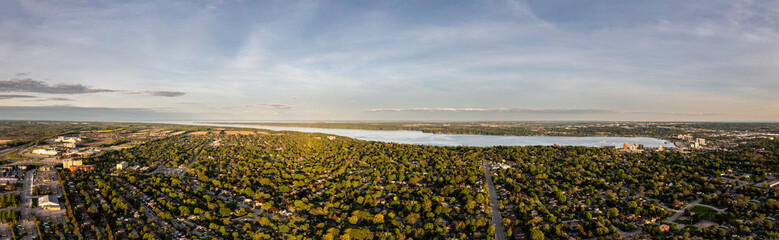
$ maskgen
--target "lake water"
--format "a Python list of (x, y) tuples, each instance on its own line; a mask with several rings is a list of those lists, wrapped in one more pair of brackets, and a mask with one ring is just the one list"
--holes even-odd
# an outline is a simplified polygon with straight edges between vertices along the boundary
[(646, 147), (673, 147), (673, 144), (660, 139), (643, 137), (568, 137), (546, 136), (502, 136), (488, 135), (442, 134), (425, 133), (420, 131), (388, 130), (331, 129), (321, 128), (289, 127), (231, 124), (227, 124), (167, 122), (177, 124), (222, 127), (233, 127), (263, 129), (278, 131), (290, 131), (331, 134), (363, 140), (410, 144), (434, 145), (439, 146), (476, 146), (480, 147), (497, 146), (513, 146), (552, 145), (556, 144), (574, 146), (613, 146), (621, 148), (624, 143), (635, 144), (642, 144)]

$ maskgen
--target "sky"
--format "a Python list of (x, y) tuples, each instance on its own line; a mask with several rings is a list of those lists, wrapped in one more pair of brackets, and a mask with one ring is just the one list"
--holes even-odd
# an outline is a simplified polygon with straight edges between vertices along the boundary
[(493, 0), (480, 1), (0, 1), (0, 119), (15, 120), (161, 121), (176, 120), (265, 121), (313, 120), (406, 121), (570, 121), (779, 121), (779, 1), (545, 1)]

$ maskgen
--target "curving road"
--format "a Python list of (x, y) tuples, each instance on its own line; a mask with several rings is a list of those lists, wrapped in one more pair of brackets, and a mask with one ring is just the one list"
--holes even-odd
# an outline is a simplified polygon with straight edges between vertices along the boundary
[(490, 172), (491, 166), (489, 162), (482, 155), (484, 164), (485, 172), (485, 178), (488, 189), (490, 204), (491, 209), (492, 223), (495, 228), (495, 240), (506, 240), (505, 231), (504, 227), (502, 223), (502, 216), (500, 211), (495, 189)]
[(702, 200), (703, 199), (697, 199), (676, 212), (675, 214), (669, 217), (665, 220), (666, 222), (671, 223), (678, 219), (680, 217), (684, 214), (685, 210), (692, 208), (694, 206), (699, 204)]

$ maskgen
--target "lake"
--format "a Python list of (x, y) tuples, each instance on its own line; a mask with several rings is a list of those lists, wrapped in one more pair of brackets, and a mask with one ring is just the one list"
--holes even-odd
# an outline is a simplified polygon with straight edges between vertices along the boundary
[(407, 144), (416, 144), (442, 146), (476, 146), (480, 147), (499, 146), (522, 146), (543, 145), (547, 146), (557, 144), (565, 146), (614, 146), (620, 149), (624, 143), (635, 144), (641, 144), (647, 147), (653, 147), (662, 146), (666, 148), (675, 146), (660, 139), (644, 137), (569, 137), (547, 136), (508, 136), (453, 134), (440, 134), (426, 133), (419, 131), (393, 130), (370, 130), (348, 129), (337, 129), (294, 127), (285, 127), (256, 125), (224, 124), (183, 122), (166, 122), (176, 124), (222, 127), (235, 127), (261, 129), (279, 131), (289, 131), (330, 134), (362, 140), (387, 142)]

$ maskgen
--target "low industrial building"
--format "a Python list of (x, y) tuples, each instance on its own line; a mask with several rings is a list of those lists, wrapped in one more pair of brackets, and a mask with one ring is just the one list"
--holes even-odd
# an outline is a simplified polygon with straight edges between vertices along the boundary
[(40, 197), (38, 200), (38, 206), (46, 210), (60, 210), (61, 208), (60, 204), (57, 202), (56, 198), (51, 195), (47, 195)]
[(36, 149), (32, 151), (33, 154), (44, 155), (51, 155), (51, 156), (59, 154), (58, 153), (58, 151), (53, 149)]
[(74, 143), (82, 141), (82, 139), (77, 137), (69, 137), (59, 136), (59, 137), (55, 139), (55, 143), (56, 142)]

